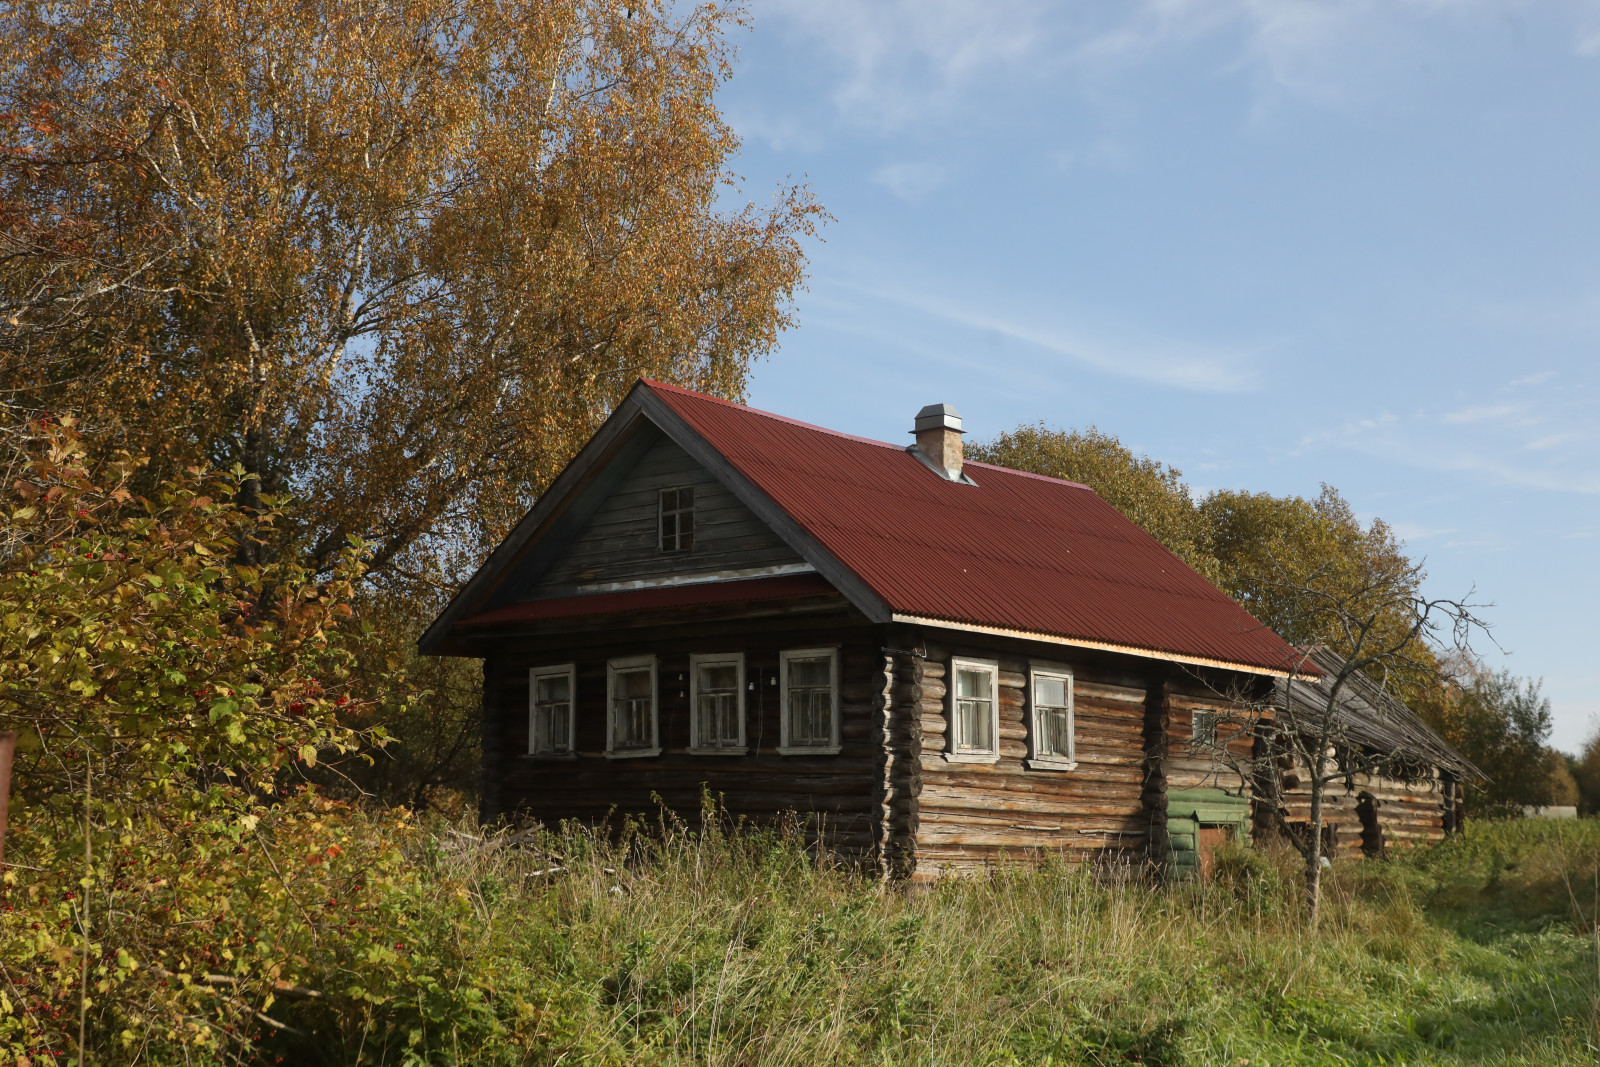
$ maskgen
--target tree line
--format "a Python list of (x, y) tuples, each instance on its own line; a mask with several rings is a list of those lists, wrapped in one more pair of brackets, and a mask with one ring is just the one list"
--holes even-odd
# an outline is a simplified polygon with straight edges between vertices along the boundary
[(1381, 682), (1490, 777), (1488, 783), (1467, 792), (1469, 810), (1482, 816), (1518, 815), (1527, 806), (1582, 804), (1591, 812), (1600, 806), (1600, 740), (1590, 742), (1582, 763), (1549, 748), (1552, 709), (1538, 682), (1489, 668), (1471, 649), (1470, 642), (1442, 644), (1412, 630), (1426, 572), (1381, 518), (1363, 525), (1337, 490), (1325, 484), (1315, 498), (1219, 489), (1198, 498), (1182, 480), (1182, 471), (1131, 451), (1116, 438), (1097, 429), (1067, 430), (1041, 425), (1025, 425), (969, 449), (972, 458), (1086, 484), (1289, 641), (1300, 646), (1324, 644), (1345, 657), (1352, 653), (1352, 634), (1341, 613), (1306, 610), (1308, 596), (1350, 601), (1373, 589), (1385, 589), (1385, 602), (1377, 606), (1369, 642), (1402, 650)]

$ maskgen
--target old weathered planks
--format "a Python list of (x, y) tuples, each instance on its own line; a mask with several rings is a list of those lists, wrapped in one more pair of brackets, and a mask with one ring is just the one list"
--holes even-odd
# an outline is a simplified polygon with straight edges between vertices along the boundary
[[(801, 557), (670, 439), (661, 438), (642, 457), (540, 579), (533, 593), (534, 597), (570, 596), (596, 584), (665, 578), (676, 575), (770, 568), (804, 563)], [(658, 547), (658, 490), (691, 486), (694, 490), (694, 547), (686, 553), (662, 553)]]

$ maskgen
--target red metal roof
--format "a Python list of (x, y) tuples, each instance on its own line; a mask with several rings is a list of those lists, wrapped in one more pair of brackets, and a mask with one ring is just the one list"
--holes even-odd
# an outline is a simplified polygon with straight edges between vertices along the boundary
[(658, 608), (789, 598), (833, 593), (833, 588), (817, 574), (803, 574), (768, 578), (715, 582), (619, 591), (521, 602), (478, 614), (460, 621), (457, 626), (468, 628), (515, 622), (614, 614)]
[(1280, 671), (1292, 668), (1300, 658), (1286, 642), (1084, 485), (978, 463), (965, 464), (974, 486), (945, 481), (900, 446), (846, 435), (665, 384), (645, 382), (655, 394), (898, 614), (1040, 634)]

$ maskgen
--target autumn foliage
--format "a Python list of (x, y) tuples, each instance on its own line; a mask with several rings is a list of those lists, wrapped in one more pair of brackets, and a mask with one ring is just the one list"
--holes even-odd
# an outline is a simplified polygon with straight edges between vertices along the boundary
[(297, 980), (296, 940), (318, 935), (331, 874), (321, 868), (342, 850), (328, 827), (327, 804), (302, 787), (305, 770), (384, 742), (382, 730), (352, 727), (383, 696), (356, 688), (349, 666), (364, 639), (346, 604), (360, 567), (360, 548), (348, 547), (327, 579), (315, 580), (296, 562), (238, 563), (240, 545), (269, 534), (282, 518), (273, 510), (246, 511), (237, 505), (237, 474), (221, 478), (188, 471), (142, 495), (128, 490), (139, 464), (127, 460), (92, 467), (72, 426), (35, 425), (13, 431), (2, 497), (8, 520), (0, 547), (0, 727), (20, 734), (0, 925), (0, 1049), (36, 1058), (119, 1046), (130, 1060), (159, 1046), (223, 1047), (262, 1027), (253, 1008)]

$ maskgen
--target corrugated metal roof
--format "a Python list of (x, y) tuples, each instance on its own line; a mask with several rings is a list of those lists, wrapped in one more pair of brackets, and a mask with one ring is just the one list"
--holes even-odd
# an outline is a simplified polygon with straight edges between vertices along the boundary
[(478, 614), (462, 620), (456, 625), (464, 629), (516, 622), (624, 613), (648, 609), (814, 596), (836, 592), (825, 580), (813, 574), (711, 582), (610, 592), (521, 602)]
[(1085, 486), (975, 462), (964, 467), (976, 486), (944, 480), (902, 447), (847, 435), (664, 384), (650, 381), (644, 385), (899, 614), (1042, 634), (1277, 671), (1293, 669), (1300, 657), (1286, 642)]

